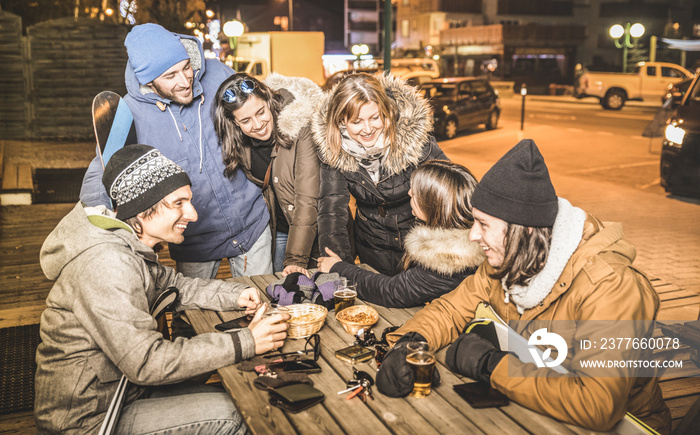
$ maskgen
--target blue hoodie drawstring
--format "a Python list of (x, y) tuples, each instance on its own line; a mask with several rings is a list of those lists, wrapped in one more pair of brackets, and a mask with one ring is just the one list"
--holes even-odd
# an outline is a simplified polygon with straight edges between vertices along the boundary
[(199, 141), (200, 161), (199, 172), (202, 173), (203, 161), (202, 135), (202, 126), (201, 109), (204, 103), (204, 95), (202, 94), (198, 112), (199, 120)]
[(181, 134), (176, 120), (173, 114), (169, 104), (168, 105), (168, 110), (174, 123), (179, 136), (181, 142), (183, 142), (183, 139)]

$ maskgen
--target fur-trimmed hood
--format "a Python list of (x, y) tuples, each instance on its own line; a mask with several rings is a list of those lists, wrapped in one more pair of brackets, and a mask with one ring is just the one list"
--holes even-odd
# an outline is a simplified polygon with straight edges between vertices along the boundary
[(461, 272), (469, 268), (477, 268), (485, 258), (482, 248), (476, 243), (469, 241), (470, 230), (456, 229), (435, 229), (420, 225), (413, 228), (405, 238), (405, 252), (408, 257), (426, 269), (445, 275), (451, 275)]
[(285, 99), (285, 106), (280, 112), (277, 122), (277, 126), (284, 135), (293, 140), (297, 139), (302, 128), (309, 124), (314, 113), (316, 105), (322, 96), (322, 90), (318, 85), (309, 79), (300, 77), (288, 77), (275, 73), (271, 73), (264, 81), (265, 85), (276, 91), (281, 93)]
[[(433, 129), (433, 114), (428, 102), (418, 92), (416, 88), (406, 84), (404, 80), (389, 74), (385, 74), (377, 77), (384, 87), (388, 95), (396, 104), (398, 116), (396, 123), (396, 140), (389, 151), (385, 161), (384, 166), (389, 176), (397, 174), (409, 167), (419, 164), (426, 144)], [(315, 141), (319, 148), (319, 156), (322, 162), (329, 163), (330, 150), (327, 144), (327, 124), (326, 120), (331, 98), (336, 88), (335, 86), (331, 91), (324, 94), (319, 104), (319, 109), (312, 121), (312, 129)], [(355, 158), (341, 148), (341, 156), (334, 168), (343, 171), (355, 172), (359, 170), (359, 166)]]

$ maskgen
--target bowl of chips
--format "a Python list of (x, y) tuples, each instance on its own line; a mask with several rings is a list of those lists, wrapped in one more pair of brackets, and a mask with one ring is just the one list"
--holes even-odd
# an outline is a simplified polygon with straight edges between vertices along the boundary
[(288, 322), (289, 326), (287, 333), (289, 338), (305, 338), (319, 331), (323, 325), (329, 311), (323, 305), (312, 304), (296, 304), (285, 306), (291, 317)]
[(361, 328), (367, 329), (377, 323), (379, 316), (378, 312), (373, 307), (366, 305), (354, 305), (336, 313), (336, 318), (342, 325), (346, 332), (352, 335), (356, 335)]

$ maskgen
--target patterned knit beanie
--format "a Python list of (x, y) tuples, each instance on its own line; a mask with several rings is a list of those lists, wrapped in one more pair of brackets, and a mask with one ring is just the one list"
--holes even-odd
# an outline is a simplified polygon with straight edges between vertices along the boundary
[(181, 187), (192, 184), (189, 178), (183, 169), (160, 153), (157, 149), (149, 146), (136, 144), (127, 146), (117, 151), (111, 158), (105, 168), (102, 181), (110, 197), (114, 201), (117, 211), (117, 219), (124, 220), (135, 216), (156, 204), (165, 197)]
[(129, 61), (140, 84), (145, 85), (150, 83), (176, 64), (190, 58), (178, 35), (167, 30), (161, 26), (153, 23), (147, 23), (133, 27), (126, 38), (124, 44), (127, 50)]
[(471, 201), (473, 207), (485, 213), (511, 223), (531, 227), (550, 227), (554, 224), (558, 210), (558, 200), (547, 169), (544, 159), (536, 145), (530, 138), (521, 141), (504, 155), (483, 177), (474, 190)]

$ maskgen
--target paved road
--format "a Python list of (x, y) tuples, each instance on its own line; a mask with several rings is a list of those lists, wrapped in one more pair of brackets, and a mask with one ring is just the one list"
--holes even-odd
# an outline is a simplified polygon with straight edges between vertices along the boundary
[[(544, 118), (526, 120), (524, 131), (520, 131), (520, 118), (511, 114), (503, 116), (498, 130), (461, 135), (453, 140), (439, 142), (441, 146), (450, 158), (469, 167), (479, 179), (497, 159), (522, 138), (533, 138), (545, 157), (558, 195), (569, 199), (573, 204), (590, 212), (603, 220), (622, 222), (627, 238), (637, 246), (638, 255), (635, 264), (650, 275), (700, 293), (700, 201), (668, 196), (658, 184), (659, 149), (650, 149), (649, 139), (629, 133), (640, 130), (626, 126), (619, 129), (582, 129), (577, 126), (551, 122)], [(512, 100), (504, 103), (504, 110), (520, 109)], [(646, 119), (635, 121), (643, 126)]]

